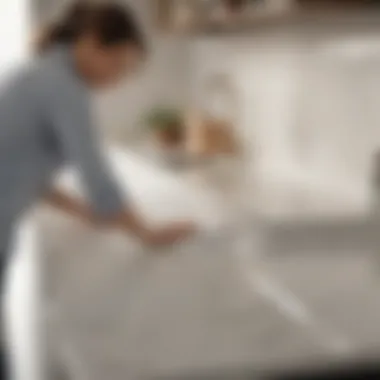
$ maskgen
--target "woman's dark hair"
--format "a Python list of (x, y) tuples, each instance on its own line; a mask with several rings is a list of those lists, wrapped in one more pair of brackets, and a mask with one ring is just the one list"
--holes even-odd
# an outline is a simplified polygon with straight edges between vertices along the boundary
[(125, 43), (135, 44), (140, 49), (145, 50), (145, 43), (142, 32), (134, 15), (131, 9), (125, 5), (120, 4), (111, 0), (103, 3), (91, 3), (81, 0), (77, 0), (71, 6), (61, 20), (45, 29), (37, 43), (36, 47), (38, 52), (43, 52), (56, 44), (73, 44), (85, 33), (89, 32), (93, 33), (104, 46), (112, 46)]

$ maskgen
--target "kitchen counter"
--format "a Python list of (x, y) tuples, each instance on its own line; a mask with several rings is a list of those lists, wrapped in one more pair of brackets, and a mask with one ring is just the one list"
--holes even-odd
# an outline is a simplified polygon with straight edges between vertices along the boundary
[[(365, 208), (351, 207), (329, 199), (307, 198), (302, 201), (308, 211), (300, 214), (297, 202), (290, 207), (283, 190), (269, 198), (269, 191), (241, 185), (226, 193), (209, 181), (209, 172), (200, 170), (175, 173), (158, 166), (136, 152), (125, 152), (116, 148), (109, 151), (110, 161), (128, 198), (133, 200), (154, 224), (178, 218), (187, 218), (197, 221), (202, 231), (197, 237), (174, 248), (163, 250), (148, 250), (131, 239), (114, 232), (96, 231), (49, 210), (42, 210), (37, 217), (43, 238), (45, 300), (48, 315), (51, 359), (68, 369), (73, 379), (141, 379), (191, 371), (255, 366), (259, 368), (309, 361), (315, 358), (352, 356), (380, 342), (378, 327), (380, 304), (377, 294), (379, 277), (372, 264), (377, 242), (377, 222), (367, 219)], [(62, 179), (62, 185), (78, 193), (78, 186), (70, 175)], [(281, 212), (276, 213), (275, 203), (285, 206)]]

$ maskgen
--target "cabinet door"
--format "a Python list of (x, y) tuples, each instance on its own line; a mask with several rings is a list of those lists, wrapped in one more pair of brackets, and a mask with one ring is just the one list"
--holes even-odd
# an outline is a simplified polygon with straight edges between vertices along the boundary
[(305, 169), (322, 177), (327, 181), (332, 180), (342, 183), (351, 184), (352, 188), (363, 189), (368, 185), (369, 173), (373, 152), (380, 143), (378, 100), (376, 93), (380, 80), (380, 76), (377, 69), (380, 63), (378, 58), (372, 57), (343, 55), (338, 50), (333, 50), (328, 53), (316, 49), (308, 62), (309, 69), (305, 73), (302, 85), (297, 126), (298, 136), (295, 136), (295, 150), (299, 152), (299, 159)]

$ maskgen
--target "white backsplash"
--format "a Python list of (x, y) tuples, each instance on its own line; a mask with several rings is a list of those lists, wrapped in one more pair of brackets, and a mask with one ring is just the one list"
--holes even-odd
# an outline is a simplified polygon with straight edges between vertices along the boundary
[(124, 142), (130, 140), (130, 133), (139, 129), (138, 121), (142, 113), (153, 104), (169, 102), (193, 105), (202, 105), (206, 104), (204, 84), (214, 74), (227, 74), (238, 89), (240, 109), (237, 122), (249, 152), (254, 156), (253, 169), (277, 181), (299, 183), (308, 188), (337, 193), (362, 200), (368, 192), (370, 161), (374, 149), (380, 145), (380, 113), (377, 105), (380, 80), (380, 38), (374, 33), (355, 33), (349, 29), (346, 34), (322, 31), (311, 34), (291, 31), (265, 32), (249, 36), (224, 37), (220, 36), (189, 39), (157, 36), (147, 15), (147, 1), (140, 1), (138, 9), (146, 25), (152, 48), (146, 72), (135, 82), (121, 86), (119, 90), (102, 98), (97, 111), (108, 134)]
[(202, 102), (202, 84), (211, 75), (222, 72), (228, 74), (240, 90), (241, 102), (240, 128), (249, 149), (256, 158), (256, 170), (276, 180), (301, 183), (307, 188), (337, 193), (362, 201), (368, 192), (368, 181), (371, 155), (380, 143), (380, 113), (377, 105), (380, 80), (380, 39), (366, 35), (354, 39), (349, 36), (321, 36), (305, 37), (300, 34), (282, 33), (278, 34), (267, 34), (246, 38), (220, 38), (200, 39), (194, 43), (193, 52), (194, 77), (192, 91), (194, 101)]

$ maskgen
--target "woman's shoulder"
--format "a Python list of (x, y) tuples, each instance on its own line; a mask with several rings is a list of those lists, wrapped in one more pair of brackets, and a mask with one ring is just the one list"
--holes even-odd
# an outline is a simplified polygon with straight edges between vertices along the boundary
[(34, 63), (32, 70), (33, 74), (37, 80), (41, 80), (42, 84), (47, 85), (75, 86), (80, 87), (81, 85), (80, 81), (70, 72), (64, 64), (54, 61), (48, 56), (37, 59)]
[(87, 96), (87, 90), (74, 73), (72, 73), (66, 65), (53, 59), (49, 56), (44, 56), (35, 60), (30, 68), (28, 75), (33, 81), (35, 86), (41, 89), (43, 93), (49, 96), (63, 95), (66, 94), (70, 96), (77, 97)]

